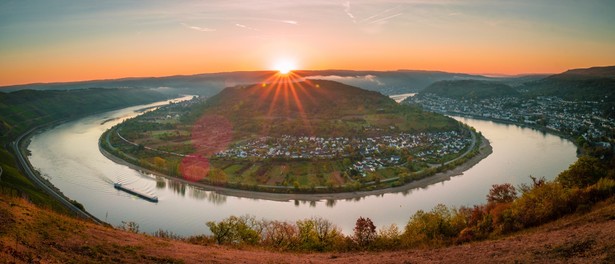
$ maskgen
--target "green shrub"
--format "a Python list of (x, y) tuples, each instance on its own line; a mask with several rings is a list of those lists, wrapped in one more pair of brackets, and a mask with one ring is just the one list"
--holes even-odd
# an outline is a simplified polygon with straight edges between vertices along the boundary
[(602, 178), (607, 176), (608, 171), (605, 165), (598, 159), (594, 157), (586, 156), (582, 156), (573, 164), (566, 170), (560, 173), (558, 177), (557, 176), (557, 181), (566, 187), (585, 187), (591, 185), (595, 183)]

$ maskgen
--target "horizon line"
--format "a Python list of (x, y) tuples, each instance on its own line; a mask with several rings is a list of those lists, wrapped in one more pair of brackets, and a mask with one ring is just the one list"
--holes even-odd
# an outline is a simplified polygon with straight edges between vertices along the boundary
[[(275, 72), (278, 70), (265, 69), (261, 70), (247, 70), (225, 71), (200, 72), (196, 73), (160, 75), (156, 76), (133, 76), (113, 77), (97, 79), (64, 80), (62, 81), (52, 81), (46, 82), (46, 81), (4, 84), (0, 84), (0, 89), (19, 86), (38, 85), (43, 85), (66, 84), (86, 82), (95, 82), (114, 81), (134, 79), (157, 78), (180, 77), (213, 74), (236, 73), (245, 73), (268, 72)], [(316, 72), (335, 71), (364, 72), (400, 72), (404, 71), (427, 72), (440, 72), (454, 74), (465, 74), (493, 78), (506, 78), (526, 76), (537, 75), (548, 75), (559, 74), (552, 72), (524, 73), (514, 74), (510, 74), (487, 72), (463, 72), (439, 70), (404, 69), (386, 70), (360, 69), (362, 70), (335, 68), (331, 68), (329, 69), (322, 69), (318, 70), (312, 69), (302, 69), (292, 70), (292, 72), (312, 71)]]

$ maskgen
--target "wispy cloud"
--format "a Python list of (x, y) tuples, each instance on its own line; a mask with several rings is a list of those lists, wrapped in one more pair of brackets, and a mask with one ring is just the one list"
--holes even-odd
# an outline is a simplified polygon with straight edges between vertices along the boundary
[(346, 1), (348, 2), (343, 3), (344, 11), (348, 17), (352, 20), (353, 23), (360, 25), (379, 25), (386, 24), (390, 19), (394, 18), (403, 14), (403, 13), (399, 12), (401, 6), (397, 6), (383, 10), (374, 14), (368, 16), (362, 19), (358, 20), (359, 16), (355, 15), (351, 10), (350, 1)]
[(396, 7), (386, 9), (368, 17), (361, 20), (359, 23), (362, 23), (373, 24), (381, 22), (385, 22), (394, 17), (396, 17), (402, 14), (401, 12), (397, 12), (400, 7), (396, 5)]
[(279, 21), (283, 23), (297, 25), (298, 23), (297, 21), (291, 20), (281, 20)]
[(243, 24), (236, 23), (235, 26), (246, 29), (250, 30), (259, 31), (258, 29), (247, 26)]
[(344, 10), (345, 13), (352, 19), (353, 23), (356, 23), (355, 16), (351, 13), (350, 8), (351, 10), (350, 5), (350, 1), (348, 1), (343, 4)]
[(217, 30), (215, 29), (207, 28), (195, 26), (189, 25), (185, 23), (179, 23), (183, 26), (189, 29), (190, 29), (203, 32), (212, 32)]
[(402, 15), (402, 13), (397, 13), (388, 16), (376, 19), (369, 22), (369, 24), (383, 24), (387, 22), (391, 19), (398, 16)]

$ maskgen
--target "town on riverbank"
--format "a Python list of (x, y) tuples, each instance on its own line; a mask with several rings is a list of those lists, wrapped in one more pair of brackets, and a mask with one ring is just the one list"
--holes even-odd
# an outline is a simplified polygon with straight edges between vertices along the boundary
[(567, 101), (555, 96), (539, 96), (535, 98), (511, 97), (498, 97), (486, 98), (478, 100), (449, 98), (428, 93), (408, 98), (404, 103), (419, 105), (429, 111), (452, 115), (462, 115), (482, 119), (492, 120), (503, 123), (510, 123), (534, 128), (552, 133), (569, 139), (577, 145), (581, 150), (588, 147), (595, 151), (612, 151), (613, 147), (612, 141), (615, 137), (615, 117), (606, 115), (601, 110), (601, 102), (595, 101)]

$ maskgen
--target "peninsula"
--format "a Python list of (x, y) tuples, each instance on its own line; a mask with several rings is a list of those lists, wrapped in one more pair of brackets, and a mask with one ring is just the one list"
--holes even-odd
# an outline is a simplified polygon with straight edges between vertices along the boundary
[[(399, 104), (382, 94), (335, 82), (321, 80), (297, 81), (290, 77), (283, 76), (271, 81), (227, 88), (217, 95), (207, 99), (195, 96), (192, 100), (171, 104), (126, 121), (105, 132), (100, 141), (102, 152), (117, 161), (121, 160), (150, 172), (213, 188), (223, 188), (232, 193), (232, 189), (288, 194), (281, 199), (296, 198), (298, 194), (319, 194), (362, 191), (364, 196), (376, 190), (389, 190), (393, 187), (416, 186), (420, 180), (440, 172), (439, 178), (460, 174), (458, 170), (442, 174), (463, 164), (472, 165), (489, 153), (488, 143), (479, 133), (453, 119), (443, 115), (424, 111), (419, 107)], [(332, 198), (326, 195), (319, 198)]]

